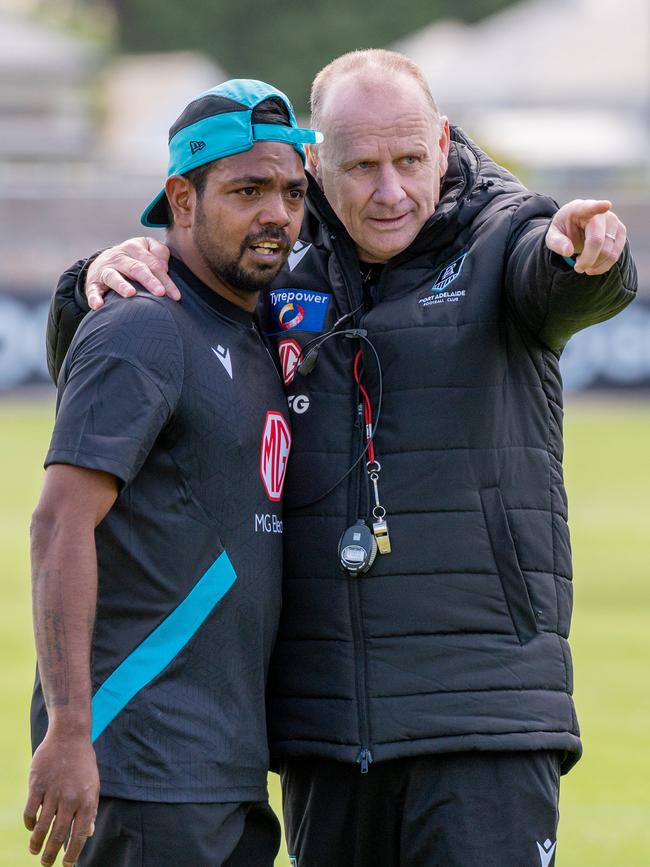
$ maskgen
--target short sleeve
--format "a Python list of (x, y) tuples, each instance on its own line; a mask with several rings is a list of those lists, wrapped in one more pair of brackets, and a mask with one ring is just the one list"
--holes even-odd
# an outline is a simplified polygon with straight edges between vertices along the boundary
[(63, 367), (60, 379), (56, 421), (45, 465), (61, 463), (105, 471), (114, 475), (125, 485), (130, 483), (139, 471), (163, 428), (171, 420), (179, 400), (183, 378), (183, 350), (181, 338), (172, 314), (166, 307), (168, 300), (139, 295), (130, 299), (121, 299), (115, 296), (103, 307), (85, 317), (76, 334)]

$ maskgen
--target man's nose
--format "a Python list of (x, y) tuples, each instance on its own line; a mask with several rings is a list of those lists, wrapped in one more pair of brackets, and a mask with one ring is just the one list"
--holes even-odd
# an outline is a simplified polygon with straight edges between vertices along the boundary
[(277, 193), (266, 197), (258, 217), (260, 224), (266, 226), (272, 225), (274, 226), (285, 227), (289, 224), (291, 220), (284, 195)]
[(375, 202), (387, 207), (393, 207), (399, 204), (404, 198), (406, 194), (403, 189), (400, 175), (393, 165), (381, 166), (376, 177), (376, 186), (373, 196)]

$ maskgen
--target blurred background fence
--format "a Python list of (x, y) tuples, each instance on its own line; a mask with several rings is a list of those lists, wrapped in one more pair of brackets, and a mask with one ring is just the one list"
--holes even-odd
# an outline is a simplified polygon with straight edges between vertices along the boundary
[[(146, 0), (61, 0), (45, 3), (34, 0), (0, 0), (0, 393), (47, 382), (41, 335), (48, 301), (56, 276), (76, 258), (143, 231), (138, 214), (165, 177), (167, 128), (190, 97), (231, 75), (267, 78), (290, 92), (299, 113), (307, 113), (308, 84), (321, 64), (346, 49), (373, 44), (397, 48), (423, 67), (443, 111), (532, 188), (551, 194), (561, 203), (575, 197), (610, 198), (627, 226), (640, 271), (641, 301), (611, 323), (575, 337), (562, 362), (568, 390), (650, 388), (650, 6), (647, 0), (619, 0), (614, 10), (609, 0), (548, 0), (404, 3), (396, 20), (393, 3), (377, 0), (348, 6), (335, 0), (311, 4), (246, 2), (238, 4), (192, 0), (167, 6)], [(469, 20), (448, 19), (451, 8)]]

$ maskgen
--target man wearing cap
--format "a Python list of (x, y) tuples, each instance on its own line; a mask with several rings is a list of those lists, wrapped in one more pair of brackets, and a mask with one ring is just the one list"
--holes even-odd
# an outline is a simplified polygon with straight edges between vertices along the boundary
[(267, 803), (266, 677), (280, 610), (282, 517), (280, 504), (291, 437), (281, 379), (253, 316), (259, 293), (274, 278), (299, 234), (306, 186), (303, 143), (316, 141), (311, 130), (298, 129), (289, 100), (280, 91), (258, 81), (234, 80), (207, 91), (190, 103), (170, 130), (169, 179), (141, 217), (146, 225), (167, 226), (171, 276), (183, 293), (180, 305), (139, 291), (128, 304), (116, 297), (81, 323), (60, 375), (57, 413), (43, 489), (32, 522), (33, 599), (38, 668), (32, 709), (33, 756), (25, 816), (32, 852), (50, 865), (67, 838), (63, 863), (117, 867), (163, 867), (167, 865), (272, 865), (279, 846), (279, 826)]
[[(396, 53), (370, 50), (340, 56), (317, 75), (312, 92), (313, 120), (326, 139), (310, 156), (310, 188), (300, 240), (266, 296), (267, 332), (276, 340), (291, 407), (294, 437), (285, 495), (283, 613), (269, 683), (269, 738), (282, 778), (288, 844), (295, 867), (551, 867), (556, 849), (559, 779), (580, 757), (581, 745), (572, 696), (572, 670), (568, 642), (572, 589), (566, 498), (562, 476), (562, 392), (558, 358), (573, 332), (617, 314), (635, 297), (636, 276), (623, 225), (606, 201), (578, 200), (559, 208), (550, 198), (531, 193), (440, 114), (421, 69)], [(144, 249), (134, 241), (102, 254), (88, 270), (88, 298), (95, 307), (108, 286), (122, 292), (122, 277), (145, 264), (156, 273), (142, 276), (154, 292), (168, 291), (160, 245), (150, 240)], [(61, 282), (50, 331), (65, 334), (86, 303), (76, 269)], [(57, 367), (63, 345), (50, 340), (50, 361)]]

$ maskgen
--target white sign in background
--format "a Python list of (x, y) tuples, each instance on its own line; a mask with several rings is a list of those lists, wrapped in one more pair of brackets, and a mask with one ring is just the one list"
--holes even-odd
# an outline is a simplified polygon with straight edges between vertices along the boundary
[(45, 334), (49, 304), (49, 300), (29, 304), (20, 299), (5, 295), (0, 295), (0, 392), (7, 391), (31, 382), (51, 382), (47, 369), (45, 347)]
[[(580, 332), (571, 339), (562, 356), (561, 366), (566, 392), (572, 392), (595, 388), (650, 388), (650, 303), (636, 302), (615, 318)], [(0, 294), (0, 392), (7, 392), (23, 385), (49, 382), (45, 353), (44, 340), (49, 300), (31, 302), (12, 296)]]

